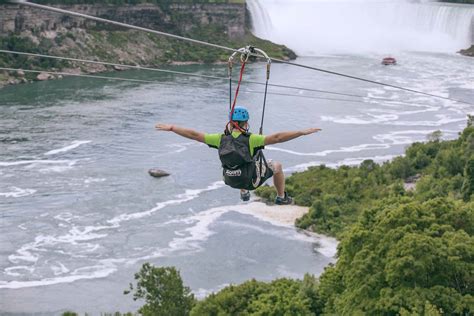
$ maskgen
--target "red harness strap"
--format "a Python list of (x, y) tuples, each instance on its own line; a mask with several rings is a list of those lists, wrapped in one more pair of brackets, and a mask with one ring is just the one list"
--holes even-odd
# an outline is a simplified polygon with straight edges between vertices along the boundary
[(242, 132), (246, 132), (244, 129), (239, 126), (237, 122), (232, 120), (232, 117), (234, 113), (235, 106), (236, 104), (239, 91), (242, 80), (245, 67), (246, 63), (247, 62), (243, 61), (242, 64), (240, 72), (240, 75), (238, 83), (236, 90), (234, 99), (231, 110), (230, 115), (230, 120), (226, 127), (226, 129), (230, 123), (234, 128), (236, 128)]

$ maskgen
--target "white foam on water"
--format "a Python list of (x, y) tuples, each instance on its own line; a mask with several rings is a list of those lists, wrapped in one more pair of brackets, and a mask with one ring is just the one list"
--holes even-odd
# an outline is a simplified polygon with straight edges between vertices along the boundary
[(187, 250), (202, 250), (201, 243), (205, 241), (216, 232), (210, 230), (210, 225), (212, 224), (225, 213), (228, 211), (223, 208), (215, 208), (202, 212), (201, 212), (186, 219), (186, 222), (193, 221), (195, 222), (194, 226), (181, 230), (178, 238), (174, 238), (168, 245), (168, 249), (163, 249), (165, 253)]
[(52, 270), (54, 275), (56, 276), (68, 273), (70, 271), (65, 265), (60, 262), (57, 262), (57, 265), (53, 265), (51, 266), (51, 270)]
[[(427, 136), (437, 130), (407, 130), (405, 131), (396, 131), (383, 134), (378, 134), (372, 137), (372, 138), (380, 143), (373, 143), (363, 144), (345, 147), (341, 147), (338, 149), (331, 149), (318, 152), (302, 152), (271, 146), (266, 147), (267, 150), (278, 151), (299, 156), (305, 156), (324, 157), (334, 153), (350, 153), (371, 150), (388, 149), (396, 145), (401, 145), (410, 144), (416, 141), (423, 141)], [(457, 131), (447, 130), (442, 130), (444, 135), (456, 135)], [(419, 135), (425, 136), (420, 139)], [(412, 137), (417, 136), (419, 137)]]
[(54, 247), (59, 244), (67, 244), (74, 247), (73, 254), (80, 255), (83, 253), (89, 253), (97, 250), (100, 245), (86, 242), (106, 237), (108, 235), (95, 233), (98, 231), (113, 228), (110, 226), (88, 226), (81, 228), (74, 226), (66, 234), (57, 236), (53, 235), (45, 235), (41, 234), (35, 237), (35, 241), (22, 245), (15, 253), (8, 256), (9, 261), (13, 263), (26, 262), (35, 263), (38, 261), (39, 257), (38, 253), (43, 253), (45, 249)]
[(8, 258), (10, 262), (14, 263), (18, 263), (21, 261), (27, 262), (36, 263), (39, 258), (39, 256), (35, 254), (32, 253), (32, 250), (36, 250), (36, 248), (34, 248), (34, 243), (30, 243), (23, 245), (20, 249), (16, 250), (15, 254), (11, 254)]
[(75, 215), (70, 212), (62, 212), (57, 215), (53, 217), (53, 218), (57, 220), (62, 221), (69, 223), (73, 220), (82, 218), (79, 216)]
[(17, 161), (0, 162), (0, 167), (6, 167), (24, 165), (33, 165), (36, 167), (39, 165), (52, 165), (57, 164), (62, 165), (73, 166), (76, 162), (77, 164), (77, 160), (20, 160), (18, 161)]
[(33, 194), (37, 192), (37, 190), (31, 189), (24, 189), (16, 187), (10, 187), (10, 191), (11, 190), (13, 191), (5, 192), (0, 192), (0, 197), (12, 198), (16, 198), (28, 196)]
[(86, 178), (84, 181), (85, 184), (98, 183), (107, 181), (106, 180), (106, 178), (95, 178), (89, 177), (90, 178)]
[(325, 166), (332, 168), (337, 168), (343, 166), (356, 166), (360, 164), (365, 160), (369, 159), (375, 161), (373, 162), (380, 163), (385, 162), (391, 160), (396, 157), (402, 155), (381, 155), (383, 156), (365, 157), (361, 157), (347, 158), (341, 161), (334, 163), (330, 163)]
[(28, 169), (37, 169), (39, 172), (44, 173), (51, 173), (49, 172), (57, 173), (61, 173), (69, 170), (73, 168), (73, 166), (77, 163), (77, 159), (76, 161), (71, 161), (65, 164), (59, 165), (51, 165), (47, 167), (44, 167), (37, 163), (34, 163), (26, 167)]
[[(414, 130), (396, 131), (382, 134), (378, 134), (372, 137), (377, 141), (384, 142), (388, 141), (394, 144), (398, 145), (407, 144), (411, 144), (418, 141), (427, 141), (427, 136), (438, 130), (432, 130)], [(454, 130), (441, 129), (443, 138), (447, 138), (456, 136), (458, 132)]]
[(212, 289), (208, 289), (200, 288), (196, 290), (193, 291), (193, 293), (198, 300), (204, 299), (206, 297), (211, 294), (218, 292), (224, 288), (230, 285), (231, 284), (226, 283), (224, 284), (222, 284)]
[(439, 119), (435, 121), (402, 121), (395, 119), (390, 118), (390, 115), (372, 116), (374, 118), (371, 119), (360, 115), (356, 116), (349, 115), (341, 117), (331, 116), (321, 116), (322, 120), (340, 124), (359, 125), (372, 125), (377, 124), (397, 126), (431, 126), (435, 127), (463, 121), (467, 121), (465, 117), (460, 118), (456, 116), (456, 118), (447, 116), (447, 115), (440, 114), (435, 116)]
[[(247, 204), (226, 206), (212, 208), (180, 220), (188, 225), (191, 221), (194, 225), (183, 230), (179, 231), (178, 237), (174, 238), (168, 245), (167, 249), (159, 249), (150, 257), (165, 256), (180, 251), (198, 251), (202, 250), (202, 243), (216, 233), (210, 227), (223, 215), (230, 212), (235, 212), (246, 215), (249, 215), (257, 219), (272, 224), (270, 225), (291, 229), (294, 235), (289, 238), (305, 242), (315, 242), (321, 244), (321, 251), (317, 250), (324, 255), (330, 254), (333, 256), (337, 250), (337, 241), (333, 238), (320, 235), (307, 233), (299, 234), (294, 230), (294, 222), (308, 211), (308, 207), (302, 207), (294, 205), (280, 206), (270, 206), (260, 202), (252, 202)], [(282, 235), (278, 237), (288, 238), (289, 235)]]
[(272, 146), (266, 147), (266, 149), (270, 150), (283, 152), (294, 155), (301, 156), (309, 156), (324, 157), (330, 154), (337, 153), (341, 153), (358, 152), (367, 150), (386, 149), (391, 148), (390, 144), (385, 144), (382, 143), (378, 144), (362, 144), (353, 146), (345, 147), (341, 147), (338, 149), (326, 150), (318, 152), (307, 153), (290, 150)]
[(175, 153), (180, 153), (185, 151), (190, 147), (198, 145), (199, 144), (195, 142), (188, 142), (186, 143), (169, 144), (165, 146), (173, 149), (175, 148), (177, 149), (170, 151), (172, 152), (168, 152), (168, 154)]
[[(244, 228), (250, 230), (250, 229), (258, 232), (261, 234), (273, 236), (277, 238), (282, 238), (282, 239), (298, 241), (309, 242), (315, 242), (315, 239), (312, 237), (292, 229), (290, 230), (270, 229), (255, 225), (233, 221), (220, 221), (219, 224), (231, 226), (235, 228)], [(293, 227), (291, 224), (287, 227)]]
[(284, 172), (292, 173), (295, 172), (301, 172), (306, 170), (311, 167), (316, 167), (321, 165), (325, 165), (326, 167), (333, 168), (337, 168), (344, 165), (349, 166), (359, 165), (361, 163), (365, 160), (372, 160), (377, 163), (382, 163), (391, 160), (396, 157), (401, 155), (383, 155), (381, 156), (371, 156), (365, 157), (347, 158), (343, 160), (334, 163), (330, 163), (319, 161), (313, 161), (297, 165), (290, 167), (284, 169)]
[(287, 266), (281, 264), (277, 266), (276, 270), (279, 275), (280, 278), (286, 278), (299, 279), (301, 278), (301, 274), (300, 273), (296, 273), (287, 267)]
[(367, 118), (367, 116), (357, 115), (348, 115), (340, 117), (334, 116), (328, 116), (324, 115), (320, 117), (322, 121), (326, 121), (341, 124), (365, 125), (380, 124), (382, 123), (385, 124), (390, 121), (396, 121), (399, 117), (396, 115), (380, 115), (378, 116), (374, 115), (370, 116), (373, 118)]
[(450, 116), (440, 114), (435, 116), (438, 117), (438, 121), (400, 121), (388, 123), (391, 125), (398, 126), (431, 126), (436, 127), (459, 122), (464, 122), (466, 121), (466, 117), (464, 116), (460, 118), (448, 117)]
[[(74, 257), (81, 257), (95, 251), (101, 247), (98, 243), (89, 243), (91, 241), (103, 238), (108, 236), (108, 234), (97, 232), (120, 227), (121, 222), (140, 218), (150, 215), (158, 210), (170, 205), (177, 205), (197, 198), (201, 193), (218, 189), (224, 186), (222, 180), (214, 183), (203, 189), (188, 189), (184, 193), (176, 195), (176, 199), (158, 203), (156, 207), (148, 211), (129, 214), (123, 214), (108, 221), (109, 225), (85, 226), (86, 227), (73, 226), (65, 235), (40, 235), (36, 236), (34, 241), (23, 245), (15, 253), (8, 256), (10, 262), (16, 264), (23, 262), (31, 263), (33, 266), (23, 269), (32, 272), (34, 271), (34, 265), (38, 262), (40, 254), (53, 248), (55, 252)], [(71, 272), (69, 276), (64, 276), (56, 278), (47, 278), (36, 281), (23, 281), (0, 282), (0, 288), (16, 288), (40, 286), (73, 282), (77, 280), (105, 277), (117, 270), (113, 262), (126, 262), (130, 264), (146, 258), (132, 258), (128, 259), (101, 260), (99, 266), (86, 267), (77, 269)], [(70, 225), (72, 221), (80, 217), (68, 212), (64, 212), (54, 216), (54, 219), (64, 222)], [(51, 268), (55, 274), (64, 274), (68, 273), (67, 269), (61, 264)], [(59, 244), (68, 245), (73, 248), (68, 252), (54, 247)], [(9, 267), (14, 271), (16, 267)], [(155, 256), (147, 256), (150, 258)]]
[(425, 109), (421, 110), (401, 111), (394, 110), (388, 109), (374, 108), (366, 110), (367, 112), (378, 113), (382, 113), (391, 114), (399, 116), (403, 116), (417, 114), (429, 112), (435, 112), (439, 111), (440, 107), (436, 107), (432, 106), (434, 107), (425, 107)]
[(31, 273), (35, 270), (33, 269), (35, 268), (22, 265), (23, 266), (19, 266), (9, 267), (4, 270), (4, 272), (6, 275), (15, 276), (13, 277), (21, 276), (21, 273), (15, 272), (14, 271), (22, 270), (27, 271), (30, 273)]
[(151, 215), (157, 211), (171, 205), (178, 205), (192, 200), (197, 198), (202, 193), (215, 190), (220, 188), (224, 186), (223, 181), (217, 181), (212, 184), (204, 189), (189, 189), (184, 192), (186, 193), (176, 195), (174, 199), (162, 202), (157, 203), (155, 207), (149, 210), (140, 212), (132, 213), (128, 213), (122, 214), (111, 219), (107, 221), (109, 223), (113, 225), (118, 225), (122, 222), (131, 220), (138, 219)]
[(57, 154), (66, 152), (76, 148), (82, 145), (87, 144), (92, 142), (89, 140), (79, 140), (77, 141), (73, 141), (70, 145), (57, 149), (46, 152), (46, 153), (43, 154), (47, 156), (51, 155), (55, 155)]
[(26, 224), (28, 223), (24, 223), (17, 226), (17, 227), (22, 230), (27, 230)]
[(51, 285), (63, 283), (69, 283), (80, 280), (89, 279), (105, 278), (106, 277), (117, 271), (116, 265), (110, 262), (103, 260), (100, 264), (93, 266), (86, 267), (74, 270), (70, 275), (66, 276), (51, 278), (45, 278), (40, 280), (22, 281), (0, 281), (0, 289), (16, 289), (30, 287), (46, 286)]

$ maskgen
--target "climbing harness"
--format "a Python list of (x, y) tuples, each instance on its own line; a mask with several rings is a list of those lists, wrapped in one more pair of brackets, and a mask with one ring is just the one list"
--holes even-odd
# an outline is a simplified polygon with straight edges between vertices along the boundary
[[(263, 55), (267, 59), (265, 88), (262, 112), (261, 122), (258, 134), (262, 135), (268, 89), (268, 85), (270, 74), (271, 60), (263, 50), (251, 46), (247, 46), (233, 53), (229, 58), (228, 63), (229, 87), (229, 107), (230, 113), (229, 121), (226, 125), (224, 133), (219, 150), (219, 155), (222, 163), (224, 180), (226, 184), (232, 187), (242, 189), (253, 190), (259, 187), (269, 178), (274, 174), (269, 167), (263, 153), (263, 147), (255, 149), (254, 156), (250, 157), (249, 146), (250, 133), (233, 120), (233, 116), (246, 64), (251, 56), (257, 54)], [(232, 72), (234, 60), (237, 54), (240, 54), (240, 60), (241, 64), (238, 83), (235, 92), (234, 97), (232, 97)], [(232, 129), (240, 130), (241, 134), (235, 140), (231, 134)]]

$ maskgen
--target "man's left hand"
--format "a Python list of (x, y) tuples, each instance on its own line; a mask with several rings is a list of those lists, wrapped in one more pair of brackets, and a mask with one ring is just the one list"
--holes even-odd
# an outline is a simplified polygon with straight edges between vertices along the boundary
[(172, 131), (173, 129), (173, 125), (167, 124), (163, 124), (159, 123), (155, 125), (155, 127), (157, 130), (164, 131)]

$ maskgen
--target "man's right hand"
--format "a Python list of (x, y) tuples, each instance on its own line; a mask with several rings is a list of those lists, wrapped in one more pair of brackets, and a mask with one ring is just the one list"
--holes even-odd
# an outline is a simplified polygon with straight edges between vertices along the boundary
[(304, 135), (308, 135), (318, 132), (323, 130), (319, 128), (308, 128), (310, 129), (303, 130), (300, 132)]

